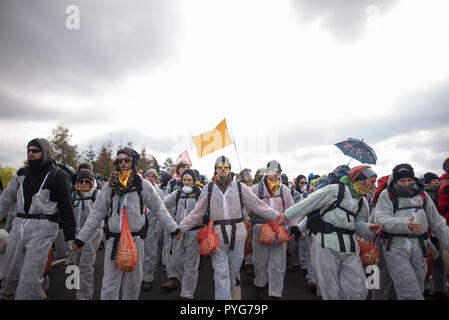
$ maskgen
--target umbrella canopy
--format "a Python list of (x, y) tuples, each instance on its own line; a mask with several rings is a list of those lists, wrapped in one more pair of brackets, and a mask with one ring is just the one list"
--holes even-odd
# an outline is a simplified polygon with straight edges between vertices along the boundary
[(352, 138), (348, 138), (348, 139), (335, 144), (344, 154), (363, 163), (370, 164), (376, 164), (377, 157), (373, 149), (370, 147), (362, 140)]

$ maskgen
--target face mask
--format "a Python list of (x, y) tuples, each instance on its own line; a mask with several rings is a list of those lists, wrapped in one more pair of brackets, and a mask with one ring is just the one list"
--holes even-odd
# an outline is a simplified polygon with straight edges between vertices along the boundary
[(302, 192), (305, 192), (307, 188), (307, 185), (304, 185), (304, 186), (300, 188), (301, 193)]
[(191, 193), (193, 190), (193, 188), (189, 186), (183, 186), (182, 189), (183, 192), (187, 194)]

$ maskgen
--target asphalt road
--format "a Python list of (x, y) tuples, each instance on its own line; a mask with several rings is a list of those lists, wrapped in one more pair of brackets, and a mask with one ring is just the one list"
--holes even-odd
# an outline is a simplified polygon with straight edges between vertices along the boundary
[[(283, 300), (314, 300), (319, 299), (310, 292), (306, 286), (306, 281), (301, 271), (292, 271), (291, 266), (287, 262), (287, 270), (284, 284)], [(65, 284), (66, 280), (69, 275), (65, 273), (65, 268), (61, 262), (53, 266), (49, 276), (50, 278), (50, 286), (47, 292), (48, 297), (53, 300), (75, 300), (75, 290), (68, 290)], [(202, 257), (203, 261), (203, 267), (199, 269), (199, 277), (196, 291), (194, 296), (196, 300), (214, 300), (214, 291), (213, 270), (211, 264), (210, 257)], [(162, 292), (160, 285), (167, 280), (166, 273), (162, 271), (162, 267), (158, 264), (156, 270), (152, 289), (147, 292), (141, 290), (139, 300), (177, 300), (179, 297), (180, 289), (176, 289), (168, 292)], [(250, 300), (255, 300), (254, 291), (253, 276), (249, 276), (242, 270), (240, 273), (240, 284), (236, 290), (235, 299)], [(99, 249), (97, 252), (94, 275), (94, 291), (93, 300), (99, 300), (100, 296), (103, 273), (104, 250)], [(269, 299), (267, 295), (264, 299)]]

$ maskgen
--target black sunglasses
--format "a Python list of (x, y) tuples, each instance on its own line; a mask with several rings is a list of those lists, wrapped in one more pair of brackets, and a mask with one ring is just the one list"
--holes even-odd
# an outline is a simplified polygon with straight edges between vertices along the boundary
[(298, 182), (298, 184), (306, 184), (306, 182)]
[(78, 183), (81, 184), (85, 184), (90, 183), (90, 180), (88, 179), (82, 179), (78, 180)]
[(39, 149), (28, 149), (27, 153), (28, 152), (29, 153), (30, 152), (34, 153), (38, 153), (42, 151)]
[(126, 158), (117, 158), (115, 161), (115, 163), (119, 164), (123, 161), (125, 161), (125, 163), (128, 163), (132, 161), (132, 158), (128, 157)]

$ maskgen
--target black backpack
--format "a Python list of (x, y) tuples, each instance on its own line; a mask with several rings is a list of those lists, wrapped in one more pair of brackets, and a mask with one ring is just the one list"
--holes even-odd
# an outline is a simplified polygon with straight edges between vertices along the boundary
[(182, 196), (181, 198), (181, 189), (179, 189), (177, 190), (176, 199), (176, 204), (174, 212), (174, 216), (176, 216), (178, 207), (179, 200), (182, 198), (186, 199), (188, 198), (192, 198), (194, 197), (197, 201), (201, 193), (201, 190), (194, 191), (194, 195), (192, 196)]
[[(214, 183), (215, 182), (211, 182), (207, 185), (208, 191), (208, 205), (207, 209), (206, 214), (203, 219), (203, 224), (206, 225), (209, 223), (210, 219), (210, 202), (212, 194)], [(241, 208), (242, 216), (243, 218), (243, 210), (244, 204), (243, 206), (242, 196), (241, 183), (240, 181), (236, 181), (238, 190)]]
[(321, 214), (319, 209), (310, 213), (306, 215), (307, 217), (306, 229), (310, 230), (311, 233), (316, 234), (319, 232), (322, 218), (326, 213), (336, 208), (340, 208), (340, 209), (345, 211), (347, 215), (348, 222), (350, 222), (350, 215), (356, 217), (360, 211), (363, 205), (363, 197), (359, 200), (358, 209), (355, 215), (350, 211), (346, 209), (341, 207), (340, 205), (344, 197), (345, 189), (345, 185), (339, 181), (338, 186), (338, 190), (337, 199), (327, 208)]

